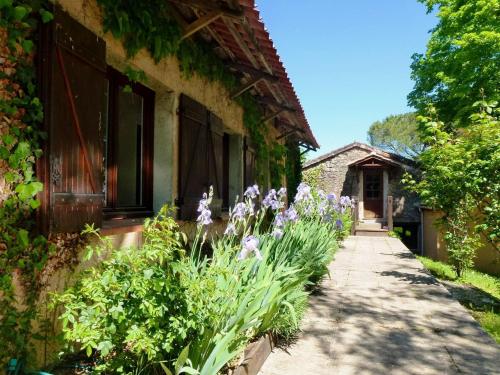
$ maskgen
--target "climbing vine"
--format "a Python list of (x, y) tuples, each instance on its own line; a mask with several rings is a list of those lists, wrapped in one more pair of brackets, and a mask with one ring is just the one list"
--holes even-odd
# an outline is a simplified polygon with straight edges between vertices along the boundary
[(296, 141), (291, 141), (286, 144), (285, 153), (286, 151), (285, 164), (285, 174), (287, 179), (288, 187), (288, 198), (289, 202), (293, 201), (297, 190), (298, 185), (302, 182), (302, 159), (299, 146)]
[[(33, 333), (32, 323), (37, 316), (36, 305), (41, 285), (40, 278), (50, 256), (64, 258), (57, 249), (65, 248), (59, 239), (48, 239), (36, 231), (35, 212), (40, 205), (37, 195), (43, 190), (43, 184), (35, 178), (35, 163), (42, 154), (41, 145), (46, 136), (40, 129), (43, 118), (42, 103), (38, 97), (34, 56), (35, 56), (37, 29), (40, 24), (50, 22), (54, 17), (44, 6), (46, 0), (0, 0), (0, 341), (0, 363), (8, 357), (27, 358), (32, 341), (37, 335)], [(238, 78), (228, 70), (209, 44), (201, 40), (181, 40), (181, 28), (172, 16), (168, 2), (161, 0), (142, 2), (130, 0), (97, 0), (103, 11), (103, 28), (122, 40), (129, 56), (134, 56), (141, 48), (146, 48), (157, 62), (165, 57), (174, 56), (178, 59), (181, 73), (188, 78), (196, 74), (212, 82), (217, 81), (230, 91), (239, 85)], [(278, 181), (283, 170), (281, 163), (285, 150), (273, 142), (269, 145), (266, 126), (262, 122), (263, 113), (251, 95), (247, 93), (236, 99), (244, 111), (243, 121), (256, 148), (259, 179), (263, 178), (263, 171), (267, 169), (265, 162), (270, 162), (273, 184)], [(68, 246), (74, 248), (79, 246), (81, 238), (72, 237)], [(141, 80), (141, 72), (131, 70), (129, 74)], [(62, 261), (71, 263), (71, 258)]]
[(32, 332), (31, 324), (36, 314), (34, 305), (39, 291), (37, 279), (47, 259), (50, 247), (46, 238), (35, 232), (34, 211), (41, 205), (36, 195), (43, 190), (43, 184), (35, 178), (35, 163), (42, 153), (40, 145), (45, 136), (40, 130), (43, 114), (42, 104), (37, 96), (36, 76), (34, 67), (35, 31), (39, 22), (49, 22), (53, 16), (41, 6), (43, 1), (0, 0), (0, 252), (0, 346), (1, 360), (7, 356), (26, 357)]
[[(104, 30), (110, 32), (117, 38), (122, 40), (129, 57), (133, 57), (142, 48), (147, 49), (153, 58), (157, 62), (166, 57), (174, 56), (178, 59), (181, 72), (187, 79), (196, 74), (212, 82), (217, 82), (221, 84), (229, 91), (233, 91), (239, 84), (238, 78), (228, 70), (224, 63), (217, 55), (210, 44), (200, 39), (192, 39), (182, 40), (182, 32), (178, 22), (174, 19), (169, 3), (163, 0), (151, 0), (147, 2), (139, 2), (132, 0), (97, 0), (103, 12), (103, 22)], [(262, 110), (251, 95), (247, 92), (236, 99), (237, 103), (244, 109), (243, 122), (256, 149), (257, 169), (257, 178), (261, 184), (264, 180), (268, 161), (271, 167), (271, 175), (275, 181), (280, 181), (284, 170), (280, 166), (284, 152), (275, 152), (280, 147), (274, 142), (268, 143), (267, 129), (261, 120), (263, 116)]]

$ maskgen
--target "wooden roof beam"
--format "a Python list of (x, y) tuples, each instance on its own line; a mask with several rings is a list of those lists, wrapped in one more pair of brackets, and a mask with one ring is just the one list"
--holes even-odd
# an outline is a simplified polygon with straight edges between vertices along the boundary
[(297, 132), (303, 134), (305, 134), (305, 130), (295, 125), (289, 124), (285, 122), (280, 121), (279, 123), (278, 121), (278, 125), (284, 126), (285, 128), (296, 131)]
[(210, 12), (215, 11), (222, 12), (224, 17), (232, 18), (232, 19), (240, 21), (244, 19), (244, 12), (240, 10), (234, 10), (227, 7), (220, 7), (214, 4), (213, 2), (204, 0), (167, 0), (177, 5), (189, 6), (195, 8), (201, 9)]
[(275, 118), (281, 114), (281, 113), (285, 111), (285, 109), (278, 109), (277, 111), (273, 112), (270, 114), (266, 116), (264, 116), (260, 121), (264, 123)]
[(267, 97), (263, 96), (261, 97), (256, 97), (256, 101), (261, 104), (271, 106), (278, 108), (283, 109), (289, 112), (296, 112), (296, 108), (292, 107), (285, 103), (280, 103), (274, 99)]
[(307, 152), (308, 151), (314, 151), (318, 150), (314, 147), (308, 144), (303, 141), (299, 141), (299, 146), (305, 148), (305, 151), (303, 153)]
[(278, 140), (279, 140), (283, 138), (286, 138), (291, 135), (296, 133), (297, 131), (294, 129), (288, 131), (284, 133), (283, 133), (275, 139)]
[(211, 11), (187, 26), (184, 30), (181, 40), (188, 38), (200, 30), (204, 28), (224, 15), (222, 11)]
[(254, 77), (249, 81), (241, 86), (231, 94), (231, 99), (234, 99), (239, 96), (253, 87), (259, 82), (265, 78), (261, 76), (259, 77)]
[(271, 82), (278, 82), (279, 78), (273, 75), (261, 70), (251, 67), (247, 65), (235, 62), (230, 62), (229, 64), (228, 62), (228, 67), (235, 70), (251, 75), (251, 76), (262, 77), (268, 81)]

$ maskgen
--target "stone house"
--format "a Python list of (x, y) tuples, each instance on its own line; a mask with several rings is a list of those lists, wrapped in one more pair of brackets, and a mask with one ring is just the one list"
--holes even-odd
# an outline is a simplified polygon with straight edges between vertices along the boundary
[[(122, 41), (105, 30), (103, 24), (103, 10), (96, 0), (56, 0), (53, 5), (54, 20), (42, 27), (38, 63), (40, 90), (45, 112), (44, 128), (49, 136), (36, 174), (46, 187), (41, 197), (40, 226), (44, 233), (79, 232), (86, 223), (94, 223), (104, 234), (120, 236), (120, 243), (136, 243), (140, 240), (143, 218), (154, 215), (167, 201), (179, 207), (178, 219), (185, 223), (195, 218), (197, 202), (210, 185), (214, 187), (214, 215), (220, 218), (224, 217), (224, 210), (247, 185), (255, 183), (257, 154), (245, 122), (244, 109), (239, 100), (242, 95), (251, 95), (262, 116), (261, 121), (266, 130), (267, 138), (281, 144), (288, 142), (307, 148), (316, 148), (317, 144), (287, 74), (252, 0), (202, 1), (167, 1), (170, 10), (169, 19), (177, 19), (183, 33), (181, 43), (199, 44), (210, 49), (240, 85), (233, 92), (216, 80), (210, 80), (196, 73), (185, 75), (176, 55), (156, 60), (144, 48), (130, 58)], [(144, 77), (132, 82), (128, 74), (130, 70), (142, 72)], [(269, 187), (269, 168), (261, 168), (266, 176), (265, 188)]]
[[(293, 87), (253, 0), (188, 1), (166, 0), (161, 16), (168, 22), (175, 22), (180, 35), (179, 40), (155, 40), (160, 44), (186, 45), (187, 63), (198, 67), (186, 74), (186, 63), (179, 54), (174, 53), (157, 59), (145, 47), (130, 56), (123, 40), (105, 29), (106, 20), (102, 2), (95, 0), (51, 0), (47, 3), (54, 19), (36, 29), (37, 45), (33, 69), (37, 74), (37, 92), (43, 105), (44, 115), (42, 127), (46, 135), (42, 156), (36, 163), (36, 177), (45, 187), (38, 197), (41, 204), (37, 211), (37, 230), (55, 240), (69, 234), (80, 233), (86, 224), (92, 224), (118, 248), (141, 245), (144, 219), (155, 215), (165, 203), (179, 207), (177, 219), (183, 230), (189, 233), (195, 225), (197, 203), (211, 185), (215, 191), (212, 210), (216, 231), (224, 226), (229, 205), (259, 178), (262, 190), (270, 188), (273, 163), (284, 163), (288, 160), (259, 159), (258, 147), (248, 124), (248, 116), (263, 132), (267, 146), (291, 145), (297, 155), (300, 149), (314, 149), (318, 146)], [(57, 257), (50, 258), (40, 282), (43, 287), (38, 296), (38, 305), (42, 310), (49, 292), (63, 290), (78, 272), (99, 261), (99, 257), (83, 263), (78, 255), (64, 249), (59, 253), (75, 258), (76, 268), (68, 267)], [(38, 362), (51, 361), (58, 351), (48, 345), (38, 345)], [(17, 300), (23, 301), (27, 294), (17, 272), (13, 280)], [(0, 164), (0, 190), (6, 186), (4, 174)], [(80, 244), (77, 240), (67, 243), (75, 252)], [(56, 328), (59, 324), (53, 315), (50, 319)], [(199, 63), (206, 55), (211, 63)], [(210, 78), (205, 72), (217, 70)], [(141, 1), (140, 6), (147, 7), (148, 1)], [(4, 194), (0, 191), (0, 206)], [(283, 176), (280, 183), (287, 184)]]
[(405, 241), (410, 248), (417, 249), (418, 245), (420, 217), (418, 196), (404, 189), (401, 183), (402, 176), (406, 170), (411, 173), (415, 171), (414, 161), (408, 159), (359, 142), (355, 142), (308, 161), (303, 165), (303, 173), (311, 179), (322, 189), (327, 192), (334, 192), (337, 196), (346, 195), (354, 198), (357, 203), (356, 210), (357, 219), (361, 222), (373, 222), (380, 223), (383, 229), (388, 223), (388, 196), (393, 198), (392, 211), (394, 227), (402, 227), (408, 235)]

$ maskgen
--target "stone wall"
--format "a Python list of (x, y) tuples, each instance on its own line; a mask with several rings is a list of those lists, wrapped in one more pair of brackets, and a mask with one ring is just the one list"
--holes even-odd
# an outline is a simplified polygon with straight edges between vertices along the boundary
[(407, 222), (420, 222), (420, 214), (418, 209), (420, 202), (417, 195), (405, 189), (401, 181), (404, 173), (402, 169), (396, 169), (394, 168), (389, 171), (389, 190), (388, 195), (392, 195), (394, 200), (393, 209), (394, 221), (402, 223)]
[[(361, 170), (353, 168), (349, 168), (348, 165), (363, 158), (374, 153), (368, 146), (348, 148), (321, 161), (310, 166), (306, 166), (303, 172), (304, 176), (313, 176), (314, 185), (328, 193), (333, 192), (338, 196), (345, 195), (352, 197), (357, 197), (360, 202), (360, 217), (363, 216), (363, 208), (361, 182)], [(393, 213), (395, 222), (404, 223), (415, 223), (420, 221), (420, 215), (418, 209), (419, 201), (416, 195), (404, 189), (401, 183), (401, 179), (404, 172), (402, 168), (392, 166), (387, 168), (388, 174), (388, 190), (387, 195), (392, 195), (394, 199)]]
[(328, 193), (332, 192), (339, 196), (343, 195), (352, 196), (358, 196), (358, 180), (355, 171), (348, 168), (348, 164), (369, 155), (370, 151), (359, 148), (353, 148), (337, 155), (331, 158), (321, 162), (309, 168), (305, 168), (303, 174), (313, 173), (311, 174), (317, 173), (317, 187)]

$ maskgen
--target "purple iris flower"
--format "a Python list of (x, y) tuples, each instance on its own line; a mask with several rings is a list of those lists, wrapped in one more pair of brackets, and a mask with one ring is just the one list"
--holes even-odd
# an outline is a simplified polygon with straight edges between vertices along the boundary
[(337, 229), (342, 230), (343, 228), (343, 223), (341, 219), (337, 219), (335, 223), (335, 224), (337, 228)]
[(275, 217), (274, 224), (277, 228), (283, 228), (287, 220), (286, 216), (283, 213), (279, 212)]
[(286, 196), (287, 192), (287, 189), (284, 187), (282, 187), (278, 190), (277, 194), (279, 198), (281, 198), (285, 196)]
[(271, 208), (272, 210), (276, 210), (280, 208), (281, 208), (281, 204), (279, 200), (276, 191), (277, 190), (271, 189), (263, 200), (262, 205), (266, 208), (272, 207)]
[(262, 260), (262, 256), (258, 248), (259, 243), (259, 239), (253, 235), (249, 235), (249, 236), (244, 237), (241, 243), (242, 247), (242, 249), (239, 255), (238, 256), (238, 260), (245, 260), (252, 251), (255, 255), (257, 259)]
[(203, 225), (208, 225), (212, 223), (213, 222), (211, 218), (211, 212), (209, 209), (205, 208), (206, 209), (203, 209), (197, 219), (198, 224)]
[(197, 211), (197, 212), (201, 212), (200, 213), (206, 209), (208, 209), (208, 207), (209, 203), (207, 193), (203, 193), (203, 198), (199, 201), (199, 205)]
[(244, 220), (245, 217), (247, 212), (247, 208), (245, 204), (246, 203), (241, 202), (239, 203), (237, 203), (232, 212), (232, 217), (236, 219), (237, 220)]
[(312, 198), (310, 185), (309, 187), (306, 183), (303, 183), (299, 184), (295, 198), (295, 202), (299, 202), (304, 200), (308, 200)]
[(272, 235), (273, 237), (278, 240), (282, 238), (283, 236), (283, 230), (277, 227), (273, 229)]
[(327, 195), (327, 198), (330, 203), (334, 203), (337, 199), (337, 196), (333, 193), (331, 193)]
[(285, 211), (285, 218), (289, 221), (293, 222), (297, 221), (299, 217), (297, 212), (293, 206), (290, 207), (290, 208)]
[(244, 195), (246, 197), (252, 199), (256, 198), (260, 193), (258, 185), (254, 184), (256, 185), (250, 186), (245, 190)]
[(327, 205), (326, 207), (326, 202), (322, 201), (321, 201), (318, 206), (318, 211), (320, 215), (324, 215), (326, 211)]
[(345, 207), (350, 207), (351, 205), (351, 199), (347, 196), (342, 196), (340, 199), (340, 204)]

